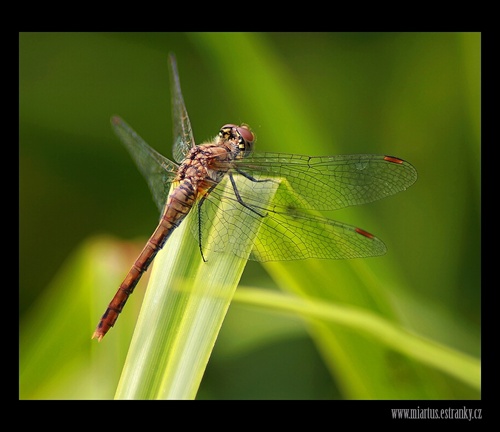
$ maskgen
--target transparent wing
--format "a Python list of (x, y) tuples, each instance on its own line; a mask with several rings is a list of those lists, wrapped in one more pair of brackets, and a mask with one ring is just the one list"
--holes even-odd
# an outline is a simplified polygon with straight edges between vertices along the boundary
[(152, 193), (154, 201), (161, 212), (167, 199), (171, 184), (175, 177), (178, 165), (163, 156), (151, 147), (126, 123), (119, 116), (112, 116), (111, 121), (113, 129), (127, 149), (141, 172), (145, 178)]
[[(194, 206), (196, 216), (190, 220), (193, 233), (201, 242), (201, 246), (205, 256), (210, 259), (206, 251), (230, 253), (245, 258), (249, 253), (241, 248), (242, 239), (249, 239), (254, 242), (250, 258), (257, 261), (276, 261), (312, 258), (342, 259), (382, 255), (387, 251), (384, 242), (365, 231), (352, 226), (300, 211), (301, 199), (284, 183), (279, 185), (277, 192), (269, 205), (261, 204), (269, 200), (268, 194), (274, 193), (272, 183), (264, 182), (254, 182), (242, 176), (235, 176), (238, 192), (245, 206), (239, 202), (230, 182), (225, 178), (207, 197), (201, 206)], [(288, 203), (289, 208), (281, 212), (275, 204), (276, 200)], [(260, 226), (249, 222), (257, 218), (261, 222)]]
[(236, 168), (257, 180), (286, 178), (293, 191), (302, 198), (295, 203), (290, 203), (287, 196), (277, 197), (273, 202), (275, 211), (287, 212), (293, 210), (295, 205), (299, 208), (322, 210), (334, 210), (350, 206), (372, 202), (404, 190), (413, 184), (417, 178), (417, 172), (411, 164), (401, 159), (389, 156), (379, 155), (344, 155), (321, 157), (313, 157), (301, 155), (273, 153), (262, 153), (234, 162)]
[(170, 81), (172, 105), (173, 135), (174, 140), (173, 149), (173, 156), (175, 161), (180, 163), (195, 144), (190, 121), (188, 115), (184, 102), (181, 90), (180, 82), (175, 55), (172, 53), (169, 54)]
[(270, 261), (293, 260), (311, 258), (334, 259), (347, 259), (378, 256), (386, 253), (386, 246), (380, 239), (356, 227), (333, 220), (298, 213), (293, 216), (283, 213), (271, 212), (263, 218), (261, 227), (250, 258), (257, 261)]

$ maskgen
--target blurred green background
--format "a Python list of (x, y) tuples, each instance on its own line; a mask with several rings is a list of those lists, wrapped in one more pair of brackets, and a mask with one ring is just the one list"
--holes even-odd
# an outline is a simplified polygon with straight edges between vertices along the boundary
[[(146, 184), (110, 127), (109, 116), (119, 114), (152, 146), (170, 158), (172, 133), (167, 52), (176, 53), (184, 97), (198, 144), (215, 135), (224, 123), (249, 123), (257, 135), (257, 150), (319, 155), (350, 153), (379, 153), (397, 156), (409, 161), (418, 169), (419, 179), (408, 191), (380, 202), (337, 212), (329, 217), (362, 227), (385, 240), (389, 254), (362, 262), (384, 287), (401, 323), (419, 333), (477, 358), (480, 352), (480, 33), (19, 33), (20, 294), (20, 398), (112, 398), (145, 284), (141, 282), (115, 329), (99, 344), (89, 339), (95, 325), (138, 252), (157, 224), (158, 214)], [(339, 383), (339, 373), (326, 366), (324, 357), (300, 320), (239, 304), (232, 304), (198, 394), (200, 398), (316, 399), (360, 398)], [(479, 393), (444, 377), (432, 392), (408, 386), (401, 398), (479, 398)], [(356, 270), (348, 261), (317, 261), (331, 276), (323, 282), (334, 293), (339, 282), (356, 297), (360, 289), (355, 282), (345, 284)], [(275, 267), (249, 263), (241, 283), (275, 290)], [(98, 266), (107, 282), (89, 276)], [(395, 393), (380, 391), (373, 398), (396, 398)], [(400, 364), (399, 357), (391, 355), (386, 367)], [(286, 263), (291, 272), (300, 268), (296, 263)], [(405, 375), (395, 367), (392, 377)]]

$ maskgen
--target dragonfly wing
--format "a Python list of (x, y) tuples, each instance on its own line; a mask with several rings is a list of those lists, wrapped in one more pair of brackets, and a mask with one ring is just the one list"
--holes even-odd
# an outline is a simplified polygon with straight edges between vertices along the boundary
[(176, 175), (178, 165), (163, 156), (151, 147), (126, 123), (119, 116), (113, 116), (111, 122), (114, 130), (131, 155), (134, 161), (145, 178), (152, 193), (154, 201), (161, 212), (167, 199), (171, 184)]
[[(206, 198), (201, 207), (195, 206), (194, 210), (196, 215), (192, 220), (192, 232), (201, 242), (202, 250), (228, 253), (247, 258), (250, 251), (241, 245), (248, 244), (253, 245), (250, 258), (257, 261), (279, 261), (312, 258), (342, 259), (383, 255), (387, 251), (384, 242), (363, 230), (335, 221), (309, 214), (298, 209), (301, 204), (294, 199), (302, 199), (289, 194), (290, 191), (284, 192), (281, 187), (275, 192), (276, 182), (258, 182), (254, 182), (242, 176), (235, 176), (238, 192), (244, 205), (239, 202), (229, 181), (226, 177)], [(286, 211), (277, 211), (274, 201), (282, 199), (281, 194), (291, 195), (286, 200), (290, 208)]]
[(282, 261), (312, 258), (329, 259), (347, 259), (377, 256), (386, 254), (386, 246), (381, 240), (363, 230), (340, 222), (320, 217), (316, 217), (306, 214), (269, 213), (262, 221), (261, 227), (253, 248), (250, 258), (257, 261)]
[[(251, 156), (235, 163), (238, 169), (257, 179), (276, 178), (286, 179), (291, 188), (303, 198), (299, 208), (322, 210), (334, 210), (350, 206), (372, 202), (404, 190), (413, 184), (417, 178), (417, 172), (411, 164), (401, 159), (382, 155), (344, 155), (321, 157), (313, 157), (301, 155), (273, 153), (263, 153)], [(290, 203), (286, 201), (286, 195), (284, 201), (274, 200), (275, 208), (284, 211), (290, 208)]]
[(195, 144), (191, 125), (185, 104), (183, 99), (175, 55), (170, 52), (169, 59), (171, 96), (172, 104), (172, 112), (174, 139), (173, 150), (173, 156), (175, 161), (180, 163)]

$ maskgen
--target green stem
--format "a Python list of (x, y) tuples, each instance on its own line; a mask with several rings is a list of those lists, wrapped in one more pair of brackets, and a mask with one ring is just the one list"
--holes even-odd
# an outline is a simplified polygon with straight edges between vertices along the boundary
[[(189, 230), (190, 218), (195, 215), (190, 214), (169, 239), (164, 249), (157, 255), (129, 351), (115, 396), (116, 399), (194, 399), (224, 318), (248, 259), (225, 253), (206, 253), (207, 262), (203, 262), (198, 245)], [(228, 239), (239, 233), (242, 248), (249, 256), (254, 240), (248, 233), (254, 232), (252, 225), (260, 223), (257, 218), (243, 216), (243, 221), (237, 226), (229, 224), (226, 228)], [(222, 204), (218, 211), (227, 211)], [(241, 229), (248, 230), (243, 236)], [(211, 235), (216, 235), (216, 226)]]
[(235, 296), (235, 300), (263, 307), (268, 307), (275, 311), (279, 310), (300, 315), (306, 319), (318, 319), (339, 324), (365, 334), (386, 346), (429, 366), (433, 367), (446, 373), (479, 390), (481, 386), (481, 367), (480, 360), (404, 329), (374, 314), (361, 309), (343, 305), (339, 306), (319, 300), (305, 299), (254, 288), (240, 288)]

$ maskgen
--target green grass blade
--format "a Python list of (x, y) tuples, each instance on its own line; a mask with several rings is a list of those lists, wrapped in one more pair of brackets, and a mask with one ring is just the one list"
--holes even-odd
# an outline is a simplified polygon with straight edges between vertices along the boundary
[(427, 365), (442, 371), (480, 391), (481, 383), (481, 369), (480, 360), (404, 329), (368, 311), (347, 305), (339, 306), (324, 301), (301, 298), (255, 288), (240, 288), (234, 296), (234, 300), (280, 311), (297, 314), (308, 320), (319, 320), (338, 324), (366, 335), (380, 343), (390, 348)]
[[(231, 254), (211, 253), (206, 254), (207, 262), (202, 261), (198, 246), (189, 229), (190, 220), (186, 220), (173, 234), (162, 251), (157, 255), (137, 324), (115, 397), (119, 399), (194, 399), (221, 326), (247, 260)], [(256, 218), (249, 217), (244, 224), (228, 226), (228, 236), (232, 235), (231, 230), (246, 227), (250, 233), (253, 224), (259, 223)], [(249, 235), (245, 235), (246, 243), (241, 245), (249, 255), (254, 241)], [(217, 210), (222, 212), (227, 210), (222, 206)], [(243, 183), (239, 188), (243, 194), (244, 187)]]

